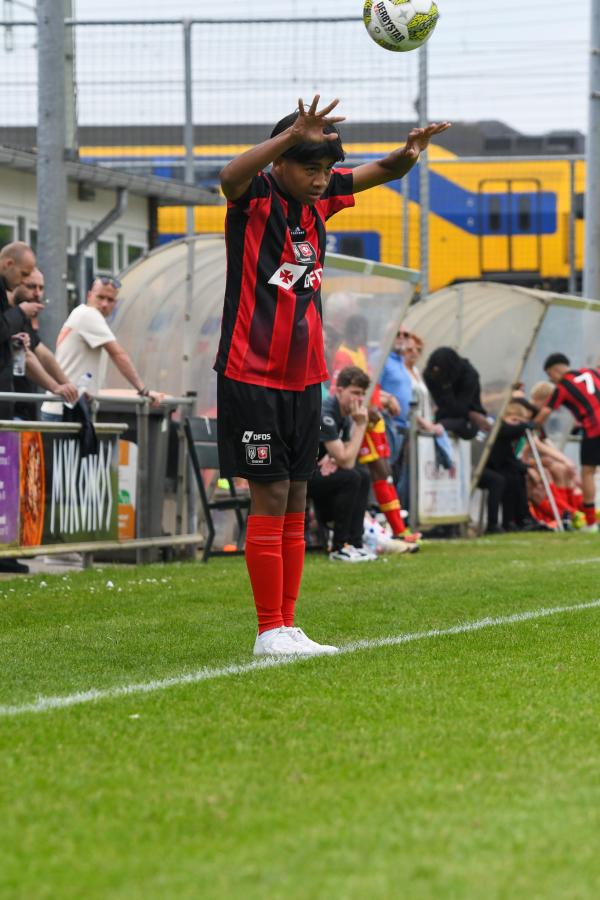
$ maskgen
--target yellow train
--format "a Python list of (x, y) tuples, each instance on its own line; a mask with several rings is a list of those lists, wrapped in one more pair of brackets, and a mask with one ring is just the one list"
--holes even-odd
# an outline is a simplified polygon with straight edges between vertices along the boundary
[[(571, 164), (567, 158), (511, 159), (464, 160), (438, 146), (430, 149), (430, 178), (429, 271), (430, 291), (454, 282), (469, 280), (498, 280), (565, 291), (571, 268), (569, 231)], [(419, 173), (415, 167), (409, 177), (408, 238), (405, 242), (402, 185), (399, 181), (359, 195), (354, 209), (343, 211), (331, 220), (328, 236), (329, 250), (419, 268)], [(143, 162), (145, 170), (168, 177), (182, 177), (184, 149), (179, 146), (137, 147), (82, 147), (81, 156), (90, 161), (125, 165)], [(197, 182), (217, 189), (218, 172), (226, 160), (247, 148), (242, 145), (208, 145), (195, 147)], [(584, 161), (574, 162), (574, 266), (580, 282), (583, 252), (583, 225)], [(168, 207), (159, 211), (160, 243), (185, 235), (186, 212), (184, 208)], [(199, 233), (223, 233), (224, 207), (196, 207), (195, 230)], [(346, 165), (353, 166), (366, 159), (376, 158), (390, 151), (396, 145), (383, 143), (348, 143)]]

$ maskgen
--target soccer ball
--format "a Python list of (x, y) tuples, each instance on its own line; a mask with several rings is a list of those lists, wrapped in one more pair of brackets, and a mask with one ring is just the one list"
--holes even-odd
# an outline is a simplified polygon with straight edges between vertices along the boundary
[(370, 37), (383, 48), (393, 51), (409, 51), (417, 48), (427, 41), (433, 32), (439, 17), (437, 4), (431, 0), (366, 0), (363, 11), (363, 19)]

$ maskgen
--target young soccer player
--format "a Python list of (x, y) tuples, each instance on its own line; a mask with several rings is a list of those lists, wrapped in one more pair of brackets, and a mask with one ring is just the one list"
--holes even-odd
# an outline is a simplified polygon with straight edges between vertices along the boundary
[(596, 520), (595, 493), (595, 468), (600, 465), (600, 370), (588, 368), (577, 370), (571, 370), (569, 360), (563, 353), (553, 353), (545, 360), (544, 369), (550, 380), (555, 386), (555, 390), (535, 419), (537, 424), (543, 424), (552, 412), (562, 405), (568, 409), (583, 429), (584, 435), (581, 445), (580, 453), (583, 502), (583, 510), (586, 520), (586, 530), (595, 532), (599, 530)]
[(354, 194), (406, 175), (433, 136), (449, 128), (448, 122), (410, 131), (406, 145), (378, 161), (366, 163), (353, 170), (332, 168), (345, 157), (336, 124), (344, 117), (331, 115), (339, 101), (334, 100), (319, 111), (319, 94), (306, 109), (301, 99), (297, 111), (278, 122), (270, 138), (231, 161), (221, 172), (221, 185), (228, 202), (226, 222), (227, 276), (221, 338), (215, 368), (218, 374), (218, 431), (220, 466), (223, 477), (241, 476), (249, 480), (251, 499), (245, 553), (258, 619), (258, 634), (253, 651), (257, 655), (334, 653), (337, 648), (312, 641), (294, 623), (294, 609), (299, 590), (304, 560), (304, 522), (307, 484), (316, 463), (320, 427), (321, 383), (328, 378), (324, 355), (320, 290), (325, 256), (326, 221), (338, 211), (354, 205)]

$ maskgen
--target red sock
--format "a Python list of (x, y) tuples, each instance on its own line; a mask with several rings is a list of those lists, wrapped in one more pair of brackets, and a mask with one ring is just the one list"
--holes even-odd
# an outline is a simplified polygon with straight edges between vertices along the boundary
[(596, 511), (594, 503), (589, 504), (584, 502), (583, 507), (583, 511), (585, 515), (587, 525), (594, 525), (596, 522)]
[(394, 535), (400, 534), (406, 530), (406, 526), (402, 517), (400, 504), (395, 486), (391, 483), (385, 480), (380, 480), (373, 483), (373, 488), (377, 502), (381, 510), (385, 515), (392, 529)]
[(284, 516), (270, 516), (248, 515), (247, 526), (245, 557), (252, 587), (258, 620), (258, 633), (283, 626), (282, 609), (283, 574), (282, 541)]
[(305, 552), (305, 539), (304, 534), (305, 512), (300, 513), (286, 513), (284, 520), (282, 546), (283, 568), (283, 591), (282, 612), (283, 622), (286, 627), (292, 627), (294, 623), (294, 611), (302, 576)]

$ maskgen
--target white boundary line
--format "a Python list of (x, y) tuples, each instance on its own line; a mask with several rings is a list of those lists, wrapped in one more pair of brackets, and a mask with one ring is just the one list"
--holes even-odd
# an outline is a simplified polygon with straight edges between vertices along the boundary
[[(314, 658), (310, 657), (291, 656), (287, 657), (264, 657), (248, 663), (230, 665), (217, 668), (203, 668), (198, 671), (143, 683), (137, 683), (104, 689), (94, 689), (65, 696), (40, 697), (34, 702), (12, 706), (0, 706), (0, 717), (13, 717), (29, 713), (40, 713), (101, 700), (161, 691), (172, 687), (212, 680), (223, 677), (238, 675), (284, 666)], [(365, 639), (342, 646), (337, 656), (363, 650), (369, 650), (389, 646), (396, 646), (421, 640), (474, 632), (488, 628), (529, 621), (560, 614), (572, 613), (600, 607), (600, 598), (586, 603), (532, 610), (499, 617), (489, 617), (479, 620), (456, 625), (445, 629), (433, 629), (428, 631), (408, 633), (377, 639)]]

